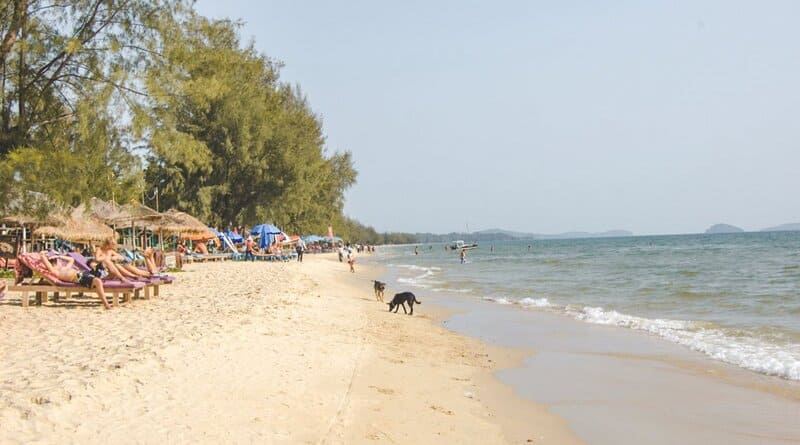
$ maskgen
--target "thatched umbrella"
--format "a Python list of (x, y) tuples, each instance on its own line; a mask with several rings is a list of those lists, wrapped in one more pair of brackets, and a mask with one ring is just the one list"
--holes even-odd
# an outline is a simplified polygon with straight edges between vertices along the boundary
[(88, 243), (101, 241), (114, 236), (114, 231), (100, 220), (88, 214), (83, 206), (79, 206), (69, 213), (54, 217), (59, 219), (59, 223), (55, 224), (42, 226), (34, 230), (33, 234), (37, 235), (54, 236), (68, 241)]
[(202, 240), (217, 239), (216, 235), (209, 229), (207, 225), (202, 222), (198, 219), (184, 212), (179, 211), (175, 209), (170, 209), (162, 214), (172, 222), (164, 224), (163, 230), (171, 233), (178, 234), (181, 239)]
[(97, 198), (92, 198), (91, 205), (93, 214), (108, 224), (115, 226), (130, 226), (131, 228), (133, 247), (136, 248), (136, 238), (135, 240), (136, 226), (138, 225), (150, 230), (156, 230), (163, 226), (167, 222), (164, 216), (153, 209), (134, 201), (130, 203), (122, 205), (117, 205), (116, 203), (103, 201)]
[(122, 209), (122, 207), (113, 202), (107, 202), (95, 197), (93, 197), (90, 201), (89, 207), (93, 216), (102, 220), (111, 226), (122, 222), (126, 222), (130, 219), (130, 215)]
[(22, 247), (24, 250), (28, 239), (29, 229), (41, 226), (51, 225), (55, 225), (59, 223), (60, 219), (55, 217), (56, 214), (65, 213), (64, 207), (55, 202), (47, 195), (42, 193), (30, 191), (26, 191), (16, 195), (3, 205), (3, 213), (0, 219), (0, 223), (15, 225), (22, 227)]

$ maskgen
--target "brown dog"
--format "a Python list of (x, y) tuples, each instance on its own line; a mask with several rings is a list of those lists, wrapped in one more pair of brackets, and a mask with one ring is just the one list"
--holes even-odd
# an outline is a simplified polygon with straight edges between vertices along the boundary
[(373, 289), (374, 287), (374, 292), (376, 297), (376, 301), (383, 302), (384, 302), (384, 292), (386, 284), (386, 283), (375, 280), (373, 280), (374, 284)]

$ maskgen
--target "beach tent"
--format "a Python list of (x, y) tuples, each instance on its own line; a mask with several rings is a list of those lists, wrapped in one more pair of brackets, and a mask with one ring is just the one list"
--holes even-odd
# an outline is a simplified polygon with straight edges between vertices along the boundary
[(271, 224), (261, 224), (254, 227), (251, 231), (251, 235), (258, 236), (260, 237), (259, 242), (259, 248), (263, 249), (268, 248), (269, 245), (273, 243), (275, 239), (275, 235), (282, 234), (281, 229)]

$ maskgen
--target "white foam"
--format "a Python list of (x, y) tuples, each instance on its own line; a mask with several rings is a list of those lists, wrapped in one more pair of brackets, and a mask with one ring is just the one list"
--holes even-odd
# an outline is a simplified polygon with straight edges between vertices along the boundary
[(721, 329), (710, 329), (698, 328), (697, 324), (687, 321), (663, 319), (650, 319), (623, 314), (613, 310), (607, 311), (599, 307), (585, 307), (579, 311), (567, 311), (576, 318), (589, 323), (619, 326), (648, 332), (662, 337), (670, 341), (687, 346), (691, 349), (705, 354), (715, 359), (757, 372), (793, 380), (800, 380), (800, 344), (779, 345), (769, 343), (753, 337), (735, 337), (728, 335)]
[(497, 297), (485, 296), (483, 298), (484, 300), (493, 302), (498, 304), (509, 305), (513, 304), (513, 302), (506, 298), (501, 297)]
[(403, 277), (397, 278), (397, 282), (400, 283), (422, 288), (427, 289), (431, 288), (432, 286), (442, 284), (442, 282), (431, 280), (430, 278), (437, 274), (435, 272), (442, 270), (437, 267), (428, 267), (413, 265), (400, 264), (394, 266), (416, 272), (423, 272), (413, 277)]
[(442, 287), (438, 288), (431, 289), (432, 291), (437, 292), (459, 293), (470, 293), (474, 290), (470, 288), (440, 288)]
[(518, 301), (518, 304), (525, 307), (552, 307), (552, 305), (547, 298), (531, 298), (527, 297)]
[(484, 296), (482, 300), (494, 302), (498, 304), (507, 305), (517, 305), (525, 307), (536, 307), (540, 308), (549, 307), (553, 307), (553, 305), (549, 302), (547, 298), (529, 298), (527, 297), (520, 300), (509, 299), (504, 297)]

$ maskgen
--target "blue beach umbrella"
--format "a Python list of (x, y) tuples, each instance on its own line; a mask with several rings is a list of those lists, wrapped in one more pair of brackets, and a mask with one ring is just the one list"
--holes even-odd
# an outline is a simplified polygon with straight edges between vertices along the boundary
[(245, 240), (244, 239), (241, 235), (232, 231), (228, 231), (226, 234), (230, 240), (234, 243), (241, 243)]
[(224, 235), (212, 227), (208, 227), (209, 231), (211, 231), (217, 238), (222, 239)]
[(302, 237), (302, 238), (304, 242), (309, 243), (313, 243), (326, 240), (327, 239), (317, 235), (308, 235), (304, 237)]
[(250, 233), (255, 236), (259, 236), (259, 248), (263, 249), (267, 247), (274, 242), (274, 235), (280, 234), (283, 232), (279, 228), (271, 224), (260, 224), (254, 227), (253, 227)]

